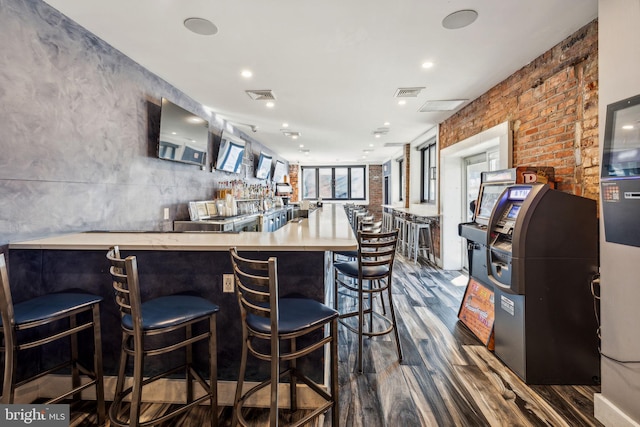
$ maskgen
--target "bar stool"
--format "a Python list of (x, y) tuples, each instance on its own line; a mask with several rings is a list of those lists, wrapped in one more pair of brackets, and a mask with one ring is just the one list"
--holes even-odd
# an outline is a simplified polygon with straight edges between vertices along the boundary
[[(110, 249), (107, 254), (115, 293), (115, 299), (121, 313), (122, 347), (114, 400), (109, 410), (110, 424), (118, 426), (147, 426), (160, 423), (172, 418), (207, 400), (211, 401), (211, 425), (216, 427), (218, 420), (217, 398), (216, 327), (216, 314), (219, 310), (218, 306), (201, 297), (184, 294), (175, 294), (141, 302), (137, 262), (136, 257), (132, 256), (122, 259), (117, 246)], [(186, 402), (166, 414), (143, 422), (139, 420), (143, 386), (181, 371), (186, 372)], [(162, 355), (182, 348), (186, 348), (186, 360), (184, 365), (158, 373), (151, 377), (143, 380), (145, 357)], [(192, 366), (192, 344), (204, 340), (208, 341), (209, 363), (209, 384)], [(128, 360), (131, 355), (133, 359), (133, 385), (124, 390), (125, 374)], [(124, 398), (131, 394), (131, 402), (128, 421), (120, 418)], [(197, 380), (205, 391), (204, 395), (196, 399), (193, 398), (193, 379)], [(185, 338), (176, 342), (175, 334), (171, 334), (170, 344), (165, 340), (159, 341), (160, 335), (166, 336), (176, 331), (184, 331)], [(209, 324), (207, 330), (193, 337), (192, 327), (200, 322)]]
[[(235, 290), (240, 308), (242, 324), (243, 341), (240, 371), (237, 384), (232, 425), (235, 426), (237, 422), (244, 426), (250, 425), (241, 412), (248, 398), (263, 388), (270, 386), (270, 426), (278, 426), (278, 391), (279, 379), (290, 374), (290, 397), (291, 411), (297, 411), (297, 380), (301, 380), (327, 402), (292, 425), (299, 426), (332, 409), (332, 425), (337, 427), (339, 423), (338, 374), (337, 346), (338, 342), (337, 320), (338, 312), (317, 301), (306, 298), (278, 298), (278, 285), (277, 258), (271, 257), (266, 261), (247, 259), (239, 256), (235, 247), (230, 249), (235, 279)], [(296, 360), (322, 347), (330, 342), (330, 394), (296, 368)], [(270, 378), (264, 381), (242, 394), (243, 384), (246, 370), (248, 353), (261, 360), (268, 361), (271, 367)], [(329, 335), (322, 333), (322, 338), (309, 343), (305, 347), (298, 349), (297, 338), (304, 337), (315, 331), (324, 331), (326, 325), (330, 326)], [(290, 340), (288, 351), (282, 350), (281, 341)], [(280, 373), (280, 362), (288, 362), (289, 368)]]
[(393, 216), (391, 213), (387, 212), (383, 212), (382, 215), (382, 230), (386, 232), (392, 230), (393, 226)]
[(408, 235), (409, 237), (408, 228), (408, 223), (406, 218), (403, 215), (399, 214), (394, 217), (394, 229), (398, 229), (398, 241), (396, 249), (398, 253), (402, 254), (402, 255), (406, 254), (406, 250), (408, 246)]
[[(426, 251), (427, 253), (426, 259), (430, 262), (432, 251), (433, 251), (432, 246), (431, 231), (430, 222), (410, 221), (410, 229), (409, 233), (410, 239), (408, 247), (408, 257), (416, 263), (420, 251)], [(424, 235), (423, 239), (420, 238)]]
[[(390, 232), (370, 233), (358, 231), (358, 254), (357, 261), (342, 262), (334, 264), (334, 309), (339, 310), (339, 287), (341, 286), (355, 294), (357, 301), (357, 310), (340, 314), (340, 322), (358, 335), (358, 360), (357, 369), (360, 374), (363, 370), (363, 361), (362, 352), (364, 335), (370, 337), (384, 335), (394, 331), (399, 362), (403, 359), (392, 296), (392, 278), (394, 258), (398, 241), (398, 229)], [(380, 294), (383, 313), (375, 312), (373, 305), (373, 298)], [(390, 317), (385, 312), (383, 295), (385, 291), (387, 293)], [(355, 328), (342, 319), (357, 317), (358, 324)], [(373, 320), (374, 316), (383, 322), (383, 328), (374, 328)], [(365, 331), (365, 314), (369, 314), (368, 331)], [(365, 309), (365, 295), (367, 300), (369, 306)], [(350, 283), (346, 279), (357, 279)]]
[[(14, 404), (14, 393), (16, 388), (31, 381), (70, 366), (72, 375), (72, 390), (48, 401), (44, 404), (56, 404), (70, 397), (79, 398), (82, 390), (95, 386), (96, 391), (97, 413), (98, 422), (101, 426), (105, 420), (105, 412), (100, 317), (99, 305), (103, 297), (75, 290), (67, 292), (52, 293), (34, 298), (14, 305), (11, 294), (6, 263), (4, 254), (0, 254), (0, 307), (4, 345), (1, 349), (5, 358), (3, 390), (1, 404)], [(18, 367), (18, 351), (38, 347), (58, 340), (65, 337), (70, 337), (70, 360), (38, 373), (20, 382), (16, 382), (16, 371)], [(83, 367), (78, 360), (78, 332), (92, 328), (94, 346), (93, 371)], [(38, 338), (31, 341), (22, 340), (23, 331), (33, 330), (44, 325), (56, 325), (38, 329)], [(90, 381), (80, 385), (80, 374), (90, 377)]]

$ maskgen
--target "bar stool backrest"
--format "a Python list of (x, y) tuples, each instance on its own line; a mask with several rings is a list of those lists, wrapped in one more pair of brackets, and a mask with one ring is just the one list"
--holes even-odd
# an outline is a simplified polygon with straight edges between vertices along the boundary
[(359, 270), (361, 275), (363, 272), (363, 268), (369, 267), (388, 266), (390, 275), (395, 256), (398, 234), (398, 229), (388, 232), (374, 232), (358, 231), (358, 236), (359, 246), (358, 250)]
[(121, 318), (126, 315), (130, 315), (132, 319), (133, 329), (136, 333), (142, 333), (141, 300), (140, 295), (139, 280), (136, 256), (130, 256), (124, 259), (121, 258), (118, 246), (114, 246), (107, 252), (107, 258), (111, 264), (110, 273), (112, 277), (116, 303), (119, 307)]
[(246, 319), (249, 314), (269, 318), (271, 327), (271, 336), (278, 336), (278, 293), (277, 270), (277, 260), (274, 256), (265, 261), (251, 260), (239, 256), (236, 248), (231, 248), (230, 253), (236, 281), (235, 290), (240, 309), (243, 326), (243, 334), (246, 338), (246, 330), (247, 324)]
[(0, 311), (2, 322), (4, 336), (5, 341), (12, 341), (5, 343), (5, 348), (9, 348), (16, 340), (14, 327), (15, 323), (14, 311), (8, 276), (8, 272), (4, 254), (0, 254), (0, 278), (1, 282), (0, 293)]

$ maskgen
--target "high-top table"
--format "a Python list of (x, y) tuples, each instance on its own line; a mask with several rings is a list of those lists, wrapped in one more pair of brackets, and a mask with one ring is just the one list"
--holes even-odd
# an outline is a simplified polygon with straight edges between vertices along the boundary
[[(11, 283), (15, 290), (14, 303), (43, 293), (74, 287), (83, 289), (103, 296), (102, 319), (105, 375), (115, 375), (120, 348), (120, 316), (113, 300), (112, 286), (105, 255), (110, 246), (119, 245), (123, 256), (137, 255), (143, 299), (192, 290), (221, 306), (218, 316), (218, 370), (220, 379), (233, 381), (237, 378), (241, 341), (240, 316), (235, 294), (223, 292), (223, 274), (232, 274), (229, 248), (234, 246), (249, 258), (278, 257), (280, 296), (301, 295), (324, 302), (327, 286), (332, 280), (330, 251), (357, 250), (357, 242), (341, 205), (326, 204), (305, 218), (292, 221), (272, 233), (254, 232), (228, 233), (202, 232), (89, 232), (61, 235), (9, 244)], [(322, 379), (322, 354), (314, 354), (298, 364), (314, 365), (318, 375)]]

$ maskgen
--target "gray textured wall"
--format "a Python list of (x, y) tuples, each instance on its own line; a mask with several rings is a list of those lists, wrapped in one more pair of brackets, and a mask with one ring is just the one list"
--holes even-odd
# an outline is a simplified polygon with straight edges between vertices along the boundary
[[(201, 105), (39, 0), (0, 0), (0, 247), (11, 242), (70, 232), (92, 230), (171, 230), (173, 219), (188, 219), (186, 201), (212, 198), (217, 181), (239, 178), (222, 172), (202, 171), (196, 166), (160, 160), (155, 157), (160, 98), (165, 97), (196, 113), (204, 114)], [(247, 163), (251, 164), (252, 153), (265, 149), (259, 142), (250, 139)], [(213, 119), (210, 128), (216, 141), (221, 133)], [(163, 221), (164, 207), (170, 208), (171, 221)]]

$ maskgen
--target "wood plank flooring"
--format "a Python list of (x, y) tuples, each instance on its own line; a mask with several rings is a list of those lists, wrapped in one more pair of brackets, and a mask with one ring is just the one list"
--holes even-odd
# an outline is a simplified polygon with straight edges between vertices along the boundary
[[(344, 327), (340, 328), (339, 354), (340, 406), (340, 425), (351, 427), (402, 426), (602, 426), (593, 416), (593, 395), (601, 390), (596, 386), (527, 386), (473, 336), (456, 318), (465, 287), (451, 283), (460, 273), (439, 270), (423, 262), (417, 264), (398, 256), (394, 271), (394, 296), (404, 357), (399, 364), (393, 335), (364, 340), (364, 374), (356, 374), (357, 337)], [(72, 406), (72, 426), (95, 425), (95, 403), (81, 402)], [(207, 407), (200, 407), (165, 425), (169, 426), (207, 426)], [(220, 408), (220, 425), (229, 426), (231, 421), (231, 408)], [(147, 404), (142, 413), (166, 411), (169, 405)], [(254, 418), (257, 425), (267, 425), (266, 414), (257, 410)], [(328, 418), (314, 423), (318, 427), (330, 426)]]

